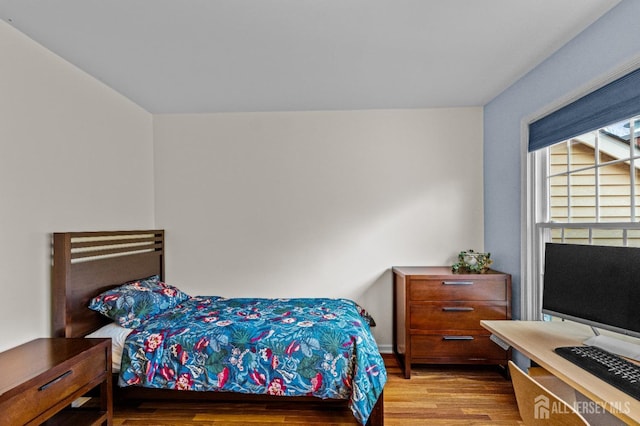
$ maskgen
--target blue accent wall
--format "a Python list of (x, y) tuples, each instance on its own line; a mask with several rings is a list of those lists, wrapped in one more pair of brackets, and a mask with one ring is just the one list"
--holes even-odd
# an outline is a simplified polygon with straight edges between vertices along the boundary
[(522, 231), (521, 214), (522, 199), (521, 188), (522, 171), (521, 156), (523, 140), (521, 126), (522, 120), (565, 98), (594, 81), (605, 77), (640, 56), (640, 0), (624, 0), (610, 11), (550, 57), (486, 105), (484, 109), (484, 184), (485, 250), (491, 252), (495, 268), (513, 274), (513, 318), (520, 318), (521, 250), (521, 235)]

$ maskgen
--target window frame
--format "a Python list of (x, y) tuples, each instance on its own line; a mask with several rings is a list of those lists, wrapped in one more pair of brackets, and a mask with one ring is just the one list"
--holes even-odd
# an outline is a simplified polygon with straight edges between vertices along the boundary
[[(607, 75), (593, 80), (561, 99), (545, 107), (536, 113), (522, 119), (521, 124), (521, 224), (521, 269), (520, 296), (520, 320), (542, 320), (542, 286), (544, 263), (544, 242), (550, 240), (548, 233), (549, 229), (537, 225), (537, 220), (544, 215), (547, 207), (541, 205), (540, 200), (547, 200), (548, 196), (545, 181), (539, 182), (540, 175), (538, 167), (547, 167), (548, 161), (545, 154), (546, 149), (529, 152), (529, 125), (533, 122), (594, 91), (640, 67), (640, 57), (636, 57), (627, 63), (620, 66)], [(640, 230), (640, 222), (625, 222), (624, 226), (628, 229)], [(610, 229), (622, 224), (615, 222), (606, 222), (597, 226)], [(561, 224), (576, 227), (585, 228), (587, 224), (583, 223)]]

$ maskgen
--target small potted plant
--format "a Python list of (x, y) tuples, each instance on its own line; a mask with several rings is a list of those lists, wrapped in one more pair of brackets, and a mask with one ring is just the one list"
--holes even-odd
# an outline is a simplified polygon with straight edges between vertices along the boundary
[(487, 253), (476, 252), (472, 249), (465, 251), (461, 251), (458, 255), (458, 262), (451, 266), (454, 273), (485, 273), (493, 262), (490, 258), (491, 254)]

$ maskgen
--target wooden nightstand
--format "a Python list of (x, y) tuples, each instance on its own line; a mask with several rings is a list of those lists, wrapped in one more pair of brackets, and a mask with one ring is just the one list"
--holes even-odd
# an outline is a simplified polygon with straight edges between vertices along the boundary
[(503, 320), (511, 318), (511, 275), (491, 270), (481, 274), (466, 274), (452, 273), (451, 267), (393, 267), (394, 302), (393, 349), (404, 371), (405, 378), (411, 378), (411, 363), (448, 364), (493, 364), (506, 366), (510, 354), (490, 340), (490, 333), (480, 325), (480, 320)]
[[(0, 425), (32, 425), (42, 424), (97, 425), (102, 424), (111, 425), (113, 416), (112, 401), (111, 345), (110, 339), (61, 338), (40, 338), (0, 353), (0, 420)], [(98, 389), (100, 393), (98, 406), (71, 408), (71, 403), (94, 388)]]

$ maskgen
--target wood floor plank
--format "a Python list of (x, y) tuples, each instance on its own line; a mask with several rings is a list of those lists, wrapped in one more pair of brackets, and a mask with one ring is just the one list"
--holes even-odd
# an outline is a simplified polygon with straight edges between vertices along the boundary
[[(496, 368), (488, 366), (414, 366), (411, 379), (405, 380), (395, 357), (384, 354), (389, 379), (385, 388), (384, 400), (385, 426), (428, 425), (466, 425), (481, 426), (522, 425), (510, 381), (504, 378)], [(220, 426), (285, 424), (293, 426), (300, 425), (323, 425), (352, 426), (358, 424), (350, 410), (324, 406), (312, 403), (303, 407), (293, 403), (240, 403), (196, 401), (192, 402), (149, 401), (136, 404), (130, 404), (114, 407), (114, 426), (127, 426), (154, 425), (161, 426)]]

